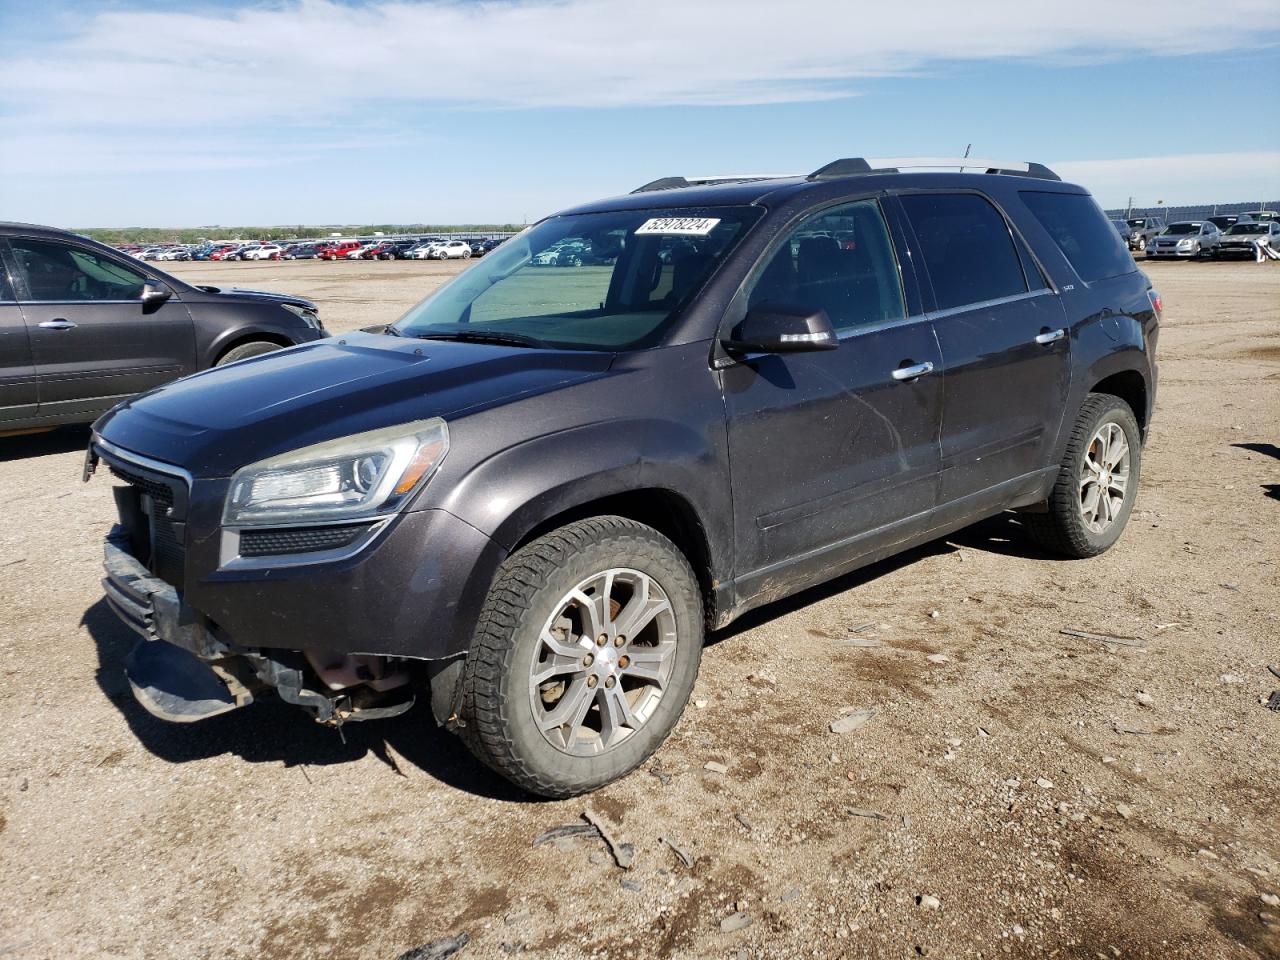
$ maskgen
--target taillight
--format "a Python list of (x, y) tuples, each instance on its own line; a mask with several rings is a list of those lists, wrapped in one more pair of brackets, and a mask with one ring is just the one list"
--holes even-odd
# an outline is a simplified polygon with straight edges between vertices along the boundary
[(1148, 297), (1155, 314), (1158, 321), (1162, 319), (1163, 307), (1162, 299), (1158, 292), (1154, 290), (1148, 290)]

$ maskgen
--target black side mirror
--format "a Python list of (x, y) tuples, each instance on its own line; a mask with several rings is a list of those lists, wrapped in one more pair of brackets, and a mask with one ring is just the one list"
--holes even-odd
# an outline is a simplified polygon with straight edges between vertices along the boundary
[(722, 347), (733, 356), (751, 353), (789, 353), (837, 349), (839, 340), (825, 311), (802, 305), (772, 301), (765, 301), (752, 308), (733, 330), (730, 337), (721, 341)]
[(162, 282), (153, 278), (146, 278), (140, 298), (142, 306), (143, 313), (147, 314), (155, 311), (172, 297), (172, 292), (168, 286)]

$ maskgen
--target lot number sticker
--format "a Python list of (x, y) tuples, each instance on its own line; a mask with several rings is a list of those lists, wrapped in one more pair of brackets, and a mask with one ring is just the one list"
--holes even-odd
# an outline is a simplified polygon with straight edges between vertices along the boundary
[(648, 220), (635, 231), (635, 235), (667, 235), (706, 236), (720, 222), (720, 218), (654, 218)]

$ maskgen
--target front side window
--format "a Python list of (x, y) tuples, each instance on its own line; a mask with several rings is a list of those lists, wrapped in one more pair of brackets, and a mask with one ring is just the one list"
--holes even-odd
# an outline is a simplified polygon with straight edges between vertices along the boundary
[(750, 308), (767, 301), (791, 304), (825, 311), (837, 333), (904, 317), (905, 313), (899, 273), (886, 226), (877, 201), (867, 199), (827, 210), (801, 223), (771, 256), (752, 287), (747, 301)]
[(1027, 293), (1028, 288), (1018, 252), (1005, 220), (991, 203), (978, 194), (907, 194), (900, 198), (912, 225), (933, 286), (937, 310), (943, 310)]
[(553, 217), (510, 239), (409, 312), (391, 328), (400, 335), (433, 338), (503, 338), (533, 346), (599, 350), (635, 349), (655, 345), (761, 213), (755, 206), (669, 210), (618, 211)]
[(91, 251), (56, 241), (16, 238), (10, 240), (10, 246), (26, 284), (29, 300), (34, 302), (103, 301), (138, 300), (142, 295), (145, 277)]

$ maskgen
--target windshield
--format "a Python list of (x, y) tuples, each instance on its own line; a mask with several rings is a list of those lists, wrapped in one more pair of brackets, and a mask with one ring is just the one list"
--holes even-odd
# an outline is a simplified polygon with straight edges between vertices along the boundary
[(1263, 223), (1238, 223), (1229, 227), (1226, 232), (1228, 235), (1259, 234), (1267, 232), (1267, 224)]
[(1201, 224), (1194, 222), (1171, 224), (1162, 231), (1162, 235), (1171, 235), (1194, 234), (1199, 232)]
[(507, 337), (534, 345), (586, 350), (623, 350), (652, 346), (659, 341), (681, 309), (688, 303), (762, 212), (758, 207), (728, 207), (695, 209), (627, 211), (571, 215), (551, 218), (506, 242), (412, 310), (393, 326), (404, 336)]

